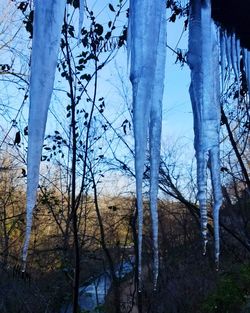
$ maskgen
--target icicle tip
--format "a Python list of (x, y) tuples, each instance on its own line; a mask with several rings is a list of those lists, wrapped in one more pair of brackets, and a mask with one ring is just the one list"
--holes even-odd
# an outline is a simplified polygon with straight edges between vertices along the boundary
[(207, 244), (208, 240), (204, 240), (203, 245), (203, 256), (205, 256), (207, 251)]

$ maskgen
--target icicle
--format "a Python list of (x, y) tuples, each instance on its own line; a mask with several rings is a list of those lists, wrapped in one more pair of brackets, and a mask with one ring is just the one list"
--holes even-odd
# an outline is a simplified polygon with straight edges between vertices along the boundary
[(48, 110), (52, 93), (58, 52), (60, 41), (61, 30), (65, 6), (65, 0), (34, 0), (34, 26), (32, 48), (30, 91), (29, 126), (28, 127), (29, 132), (28, 141), (28, 149), (27, 194), (26, 233), (23, 251), (23, 270), (25, 270), (27, 256), (32, 224), (32, 215), (36, 200), (36, 196), (39, 178), (39, 168), (43, 143)]
[(195, 140), (194, 144), (196, 152), (197, 164), (197, 171), (198, 197), (200, 209), (201, 226), (201, 230), (204, 246), (204, 253), (206, 252), (207, 236), (207, 199), (206, 195), (207, 183), (207, 167), (209, 158), (213, 189), (214, 201), (214, 208), (213, 212), (214, 216), (215, 246), (215, 259), (217, 264), (219, 259), (219, 210), (221, 203), (220, 178), (219, 141), (220, 116), (219, 87), (220, 89), (219, 76), (219, 55), (216, 28), (211, 18), (211, 4), (209, 0), (203, 1), (202, 5), (200, 1), (191, 0), (190, 4), (189, 43), (189, 51), (188, 60), (191, 71), (191, 77), (190, 94), (194, 116), (194, 124)]
[(246, 76), (248, 89), (248, 96), (250, 100), (250, 52), (246, 49), (244, 49), (243, 52), (244, 64)]
[(87, 0), (80, 0), (79, 3), (79, 17), (78, 32), (78, 45), (81, 41), (81, 31), (83, 24), (84, 20), (84, 16), (85, 2)]
[(220, 175), (220, 154), (219, 143), (220, 139), (219, 135), (220, 131), (221, 111), (220, 102), (219, 70), (219, 53), (217, 37), (217, 31), (216, 27), (213, 22), (211, 26), (212, 30), (212, 47), (213, 85), (213, 89), (211, 92), (213, 96), (212, 101), (210, 105), (210, 109), (214, 112), (209, 114), (213, 121), (213, 135), (214, 141), (211, 142), (211, 148), (209, 152), (210, 162), (210, 170), (212, 183), (213, 195), (213, 218), (214, 234), (215, 252), (215, 256), (216, 268), (219, 269), (220, 242), (219, 225), (219, 214), (220, 208), (222, 204), (222, 195)]
[(239, 82), (240, 72), (240, 63), (241, 53), (240, 40), (236, 38), (235, 46), (237, 47), (235, 47), (236, 51), (236, 65), (238, 78), (238, 82)]
[(231, 62), (236, 81), (239, 83), (239, 78), (238, 73), (239, 75), (238, 68), (238, 63), (236, 42), (236, 37), (234, 33), (233, 33), (231, 37)]
[[(153, 228), (154, 250), (154, 285), (155, 289), (158, 273), (158, 235), (157, 204), (158, 176), (160, 155), (161, 113), (161, 108), (165, 67), (165, 51), (166, 47), (165, 32), (165, 1), (139, 0), (130, 0), (129, 23), (129, 36), (128, 40), (131, 53), (131, 72), (130, 77), (133, 87), (133, 113), (135, 144), (135, 163), (137, 204), (138, 212), (138, 267), (139, 291), (141, 288), (142, 258), (141, 260), (142, 250), (143, 208), (142, 187), (147, 140), (148, 128), (150, 122), (150, 157), (151, 171), (150, 186), (151, 213)], [(152, 138), (152, 136), (160, 136), (156, 138)]]
[(132, 10), (131, 5), (129, 9), (130, 11), (128, 20), (127, 33), (127, 48), (126, 46), (127, 50), (127, 69), (129, 69), (131, 53), (132, 37), (131, 28), (133, 28), (132, 24), (131, 11)]
[(219, 212), (222, 202), (222, 198), (221, 185), (219, 173), (220, 173), (220, 165), (219, 148), (216, 146), (211, 149), (210, 154), (210, 158), (211, 166), (210, 170), (211, 172), (212, 184), (214, 201), (213, 208), (213, 219), (214, 231), (215, 253), (215, 257), (216, 267), (218, 270), (219, 264), (220, 246), (220, 242), (219, 237), (220, 239), (219, 228)]
[(230, 34), (227, 34), (226, 39), (226, 51), (227, 65), (228, 75), (230, 79), (231, 63), (231, 38)]
[[(161, 25), (157, 50), (156, 67), (155, 71), (154, 86), (152, 96), (152, 103), (150, 115), (150, 123), (149, 127), (150, 131), (150, 143), (149, 141), (150, 147), (150, 204), (153, 234), (154, 256), (154, 288), (156, 291), (159, 268), (158, 245), (158, 211), (157, 206), (158, 186), (158, 182), (160, 162), (161, 137), (162, 119), (162, 100), (164, 88), (163, 84), (165, 76), (165, 72), (164, 67), (166, 55), (166, 24), (165, 15), (162, 15), (161, 20)], [(163, 7), (162, 12), (165, 12)]]
[(250, 53), (249, 51), (245, 49), (246, 63), (246, 75), (248, 90), (248, 100), (250, 104)]
[[(190, 11), (189, 36), (189, 51), (188, 60), (191, 71), (191, 77), (190, 94), (194, 117), (194, 122), (195, 140), (194, 144), (196, 152), (197, 164), (197, 171), (198, 197), (200, 209), (201, 231), (203, 239), (204, 254), (206, 250), (207, 236), (207, 219), (206, 196), (206, 183), (207, 179), (206, 175), (207, 159), (207, 154), (204, 145), (204, 103), (203, 92), (204, 88), (203, 83), (204, 75), (202, 75), (203, 55), (204, 47), (202, 47), (203, 42), (200, 42), (204, 35), (202, 32), (202, 18), (201, 14), (202, 10), (200, 1), (196, 1), (192, 0), (190, 4), (191, 13)], [(210, 37), (210, 35), (206, 35), (206, 39)], [(209, 74), (205, 70), (207, 78)]]
[(249, 102), (250, 100), (250, 53), (248, 50), (247, 53), (247, 72), (246, 74), (248, 86)]
[[(147, 139), (147, 133), (149, 113), (149, 107), (144, 105), (151, 94), (144, 95), (149, 90), (146, 86), (146, 81), (140, 78), (140, 73), (142, 70), (141, 62), (145, 61), (143, 57), (145, 53), (145, 44), (142, 36), (140, 36), (140, 28), (136, 21), (137, 18), (141, 23), (142, 32), (145, 33), (146, 23), (143, 19), (142, 10), (139, 1), (130, 1), (130, 7), (129, 23), (130, 25), (130, 40), (129, 38), (131, 53), (131, 72), (130, 77), (133, 87), (133, 116), (134, 124), (135, 146), (135, 161), (136, 183), (137, 206), (138, 212), (138, 269), (139, 291), (141, 290), (141, 274), (142, 270), (141, 266), (142, 262), (142, 242), (143, 220), (143, 210), (142, 187), (144, 168)], [(146, 13), (150, 9), (146, 7)], [(145, 8), (147, 2), (144, 5)]]
[(222, 93), (224, 92), (224, 88), (225, 72), (226, 67), (225, 62), (225, 56), (226, 52), (225, 45), (225, 38), (224, 33), (221, 29), (220, 31), (220, 54), (221, 72), (221, 89)]

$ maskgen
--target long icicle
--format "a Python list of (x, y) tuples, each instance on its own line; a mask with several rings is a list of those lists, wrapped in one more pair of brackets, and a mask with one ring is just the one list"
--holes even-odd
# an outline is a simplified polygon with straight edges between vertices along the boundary
[[(137, 201), (138, 219), (138, 280), (139, 284), (138, 288), (141, 292), (141, 280), (142, 266), (141, 268), (142, 260), (142, 243), (143, 221), (143, 205), (142, 190), (144, 167), (146, 150), (147, 140), (147, 135), (149, 112), (149, 106), (145, 107), (144, 103), (146, 103), (147, 99), (150, 95), (149, 92), (145, 96), (145, 87), (146, 89), (145, 81), (139, 76), (142, 69), (140, 62), (145, 62), (145, 45), (143, 36), (141, 35), (141, 31), (145, 33), (146, 23), (143, 19), (143, 8), (146, 9), (146, 14), (149, 9), (146, 5), (146, 3), (140, 5), (140, 1), (132, 1), (130, 3), (130, 13), (129, 17), (130, 31), (130, 40), (129, 38), (131, 53), (131, 72), (130, 77), (133, 87), (133, 118), (134, 126), (135, 148), (135, 154), (136, 190)], [(136, 19), (141, 20), (141, 25), (136, 24)], [(140, 50), (136, 48), (140, 46)]]
[(238, 76), (238, 80), (239, 82), (240, 72), (240, 64), (241, 52), (240, 41), (237, 37), (236, 39), (235, 45), (236, 47), (236, 64)]
[(37, 189), (39, 180), (39, 170), (43, 143), (46, 123), (48, 110), (52, 93), (56, 66), (61, 34), (61, 30), (65, 6), (65, 0), (34, 0), (34, 19), (31, 66), (30, 91), (30, 102), (28, 128), (28, 149), (27, 172), (27, 195), (26, 204), (27, 208), (26, 219), (26, 232), (22, 258), (23, 262), (23, 270), (25, 270), (32, 225), (32, 218), (33, 212), (36, 202)]
[[(166, 9), (164, 4), (165, 2), (161, 0), (156, 1), (148, 0), (130, 0), (129, 23), (129, 48), (131, 52), (131, 72), (130, 77), (133, 88), (133, 114), (135, 145), (135, 161), (136, 183), (137, 206), (138, 212), (138, 269), (139, 291), (141, 291), (142, 257), (143, 208), (142, 188), (144, 168), (147, 145), (148, 128), (150, 120), (150, 115), (153, 104), (155, 92), (160, 92), (157, 96), (158, 105), (161, 105), (162, 98), (160, 88), (163, 88), (163, 81), (164, 75), (160, 74), (160, 71), (165, 72), (165, 58), (158, 50), (159, 48), (166, 49), (161, 38), (165, 37), (165, 27), (161, 30), (163, 26), (163, 17)], [(155, 213), (157, 209), (157, 200), (158, 180), (154, 174), (151, 178), (151, 200), (156, 202), (151, 204), (154, 238), (154, 265), (155, 269), (154, 278), (155, 287), (158, 273), (158, 252), (157, 213)], [(158, 142), (154, 146), (151, 139), (151, 156), (153, 151), (158, 159), (160, 154)], [(156, 69), (160, 86), (154, 89), (156, 74)], [(158, 174), (158, 162), (156, 158), (156, 163), (151, 162), (151, 164)], [(160, 137), (160, 127), (154, 130)], [(152, 126), (155, 122), (151, 118)], [(160, 116), (156, 116), (159, 122)], [(153, 134), (150, 131), (150, 138)]]
[(219, 55), (218, 38), (217, 29), (214, 23), (212, 21), (211, 26), (212, 38), (212, 68), (213, 78), (212, 82), (213, 96), (211, 106), (210, 108), (213, 112), (213, 135), (214, 141), (209, 152), (210, 160), (210, 168), (212, 184), (213, 192), (213, 219), (214, 233), (215, 255), (216, 269), (220, 268), (219, 267), (220, 244), (219, 221), (219, 216), (220, 208), (222, 204), (222, 195), (220, 175), (220, 151), (219, 147), (220, 135), (219, 137), (220, 131), (221, 112), (220, 103), (220, 82)]
[(200, 209), (201, 225), (201, 229), (204, 246), (204, 253), (206, 252), (207, 234), (207, 198), (206, 194), (207, 184), (207, 167), (209, 158), (213, 190), (214, 200), (214, 208), (213, 212), (214, 216), (215, 256), (216, 264), (219, 260), (219, 209), (221, 205), (221, 199), (219, 145), (220, 113), (219, 90), (220, 92), (219, 73), (219, 57), (217, 36), (215, 26), (211, 18), (211, 2), (208, 0), (204, 1), (198, 0), (191, 0), (190, 5), (191, 12), (190, 16), (189, 43), (189, 53), (188, 60), (191, 71), (191, 77), (190, 94), (194, 116), (195, 146), (197, 162), (197, 171), (198, 197)]
[(155, 72), (154, 85), (152, 96), (152, 103), (150, 115), (150, 123), (149, 127), (150, 133), (149, 139), (150, 149), (150, 205), (152, 224), (153, 239), (154, 267), (154, 291), (157, 287), (157, 282), (159, 270), (158, 241), (158, 209), (157, 205), (158, 189), (158, 184), (160, 161), (161, 140), (162, 118), (162, 99), (164, 90), (164, 86), (163, 84), (165, 76), (165, 72), (164, 67), (166, 56), (166, 20), (165, 15), (165, 5), (163, 1), (161, 6), (164, 6), (160, 11), (160, 8), (158, 14), (162, 14), (161, 19), (161, 24), (158, 44), (157, 49), (156, 68)]
[(248, 98), (250, 102), (250, 52), (246, 49), (244, 49), (243, 58), (244, 56), (244, 64), (246, 76), (248, 89)]
[(237, 82), (237, 83), (239, 87), (239, 77), (238, 66), (239, 58), (237, 54), (237, 40), (235, 34), (233, 33), (231, 37), (231, 61), (235, 78)]
[(221, 91), (223, 94), (224, 90), (225, 73), (226, 67), (225, 56), (226, 52), (225, 45), (225, 37), (224, 32), (221, 28), (220, 30), (220, 50), (221, 74)]
[(206, 184), (207, 178), (206, 174), (207, 162), (207, 156), (203, 145), (204, 131), (203, 114), (204, 116), (203, 107), (203, 80), (201, 68), (202, 68), (202, 58), (201, 41), (202, 37), (201, 20), (201, 1), (192, 0), (190, 3), (190, 11), (189, 34), (189, 46), (188, 61), (191, 71), (191, 77), (190, 94), (194, 119), (194, 135), (195, 133), (194, 146), (196, 151), (197, 167), (197, 172), (198, 196), (200, 211), (201, 231), (203, 242), (203, 249), (205, 255), (207, 240), (207, 218), (206, 195)]
[(231, 66), (232, 65), (231, 62), (231, 36), (228, 32), (227, 34), (225, 34), (226, 51), (227, 66), (228, 78), (230, 78)]

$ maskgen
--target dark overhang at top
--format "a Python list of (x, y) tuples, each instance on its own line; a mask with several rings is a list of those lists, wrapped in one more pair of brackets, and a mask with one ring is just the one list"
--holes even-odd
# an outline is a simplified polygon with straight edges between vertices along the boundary
[(212, 0), (212, 16), (215, 22), (221, 26), (224, 29), (230, 33), (234, 32), (241, 42), (241, 46), (246, 48), (250, 51), (250, 0)]

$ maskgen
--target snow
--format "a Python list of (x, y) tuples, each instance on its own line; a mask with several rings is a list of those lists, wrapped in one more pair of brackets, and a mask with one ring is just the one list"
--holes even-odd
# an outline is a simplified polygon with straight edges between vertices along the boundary
[(47, 115), (52, 93), (58, 53), (61, 35), (61, 29), (63, 20), (65, 5), (65, 0), (34, 0), (34, 24), (32, 48), (30, 87), (30, 102), (28, 128), (29, 133), (28, 135), (27, 186), (26, 233), (23, 252), (24, 271), (26, 262), (31, 231), (33, 210), (36, 203), (36, 197), (39, 179), (39, 169), (45, 130)]
[(220, 120), (220, 107), (219, 94), (220, 90), (219, 71), (219, 50), (217, 30), (211, 18), (211, 3), (207, 0), (203, 5), (198, 1), (192, 0), (190, 8), (191, 10), (190, 18), (189, 41), (189, 53), (188, 60), (191, 71), (191, 77), (190, 94), (194, 117), (195, 146), (197, 163), (197, 175), (198, 193), (197, 197), (199, 201), (201, 226), (201, 231), (203, 239), (204, 250), (204, 254), (206, 253), (207, 235), (207, 170), (208, 164), (210, 169), (212, 182), (214, 202), (213, 210), (214, 222), (215, 259), (218, 264), (219, 258), (219, 210), (221, 205), (222, 199), (220, 179), (219, 138)]
[(158, 183), (158, 177), (160, 158), (161, 118), (161, 113), (164, 75), (165, 75), (166, 28), (165, 11), (166, 10), (164, 1), (138, 0), (130, 0), (129, 28), (129, 50), (131, 62), (131, 70), (130, 77), (133, 88), (133, 114), (135, 145), (135, 159), (136, 187), (138, 218), (138, 267), (139, 289), (141, 291), (142, 257), (143, 212), (143, 197), (142, 193), (143, 185), (143, 178), (147, 147), (147, 139), (149, 134), (150, 158), (150, 207), (153, 231), (154, 269), (154, 288), (156, 288), (158, 273), (158, 222), (157, 205)]

